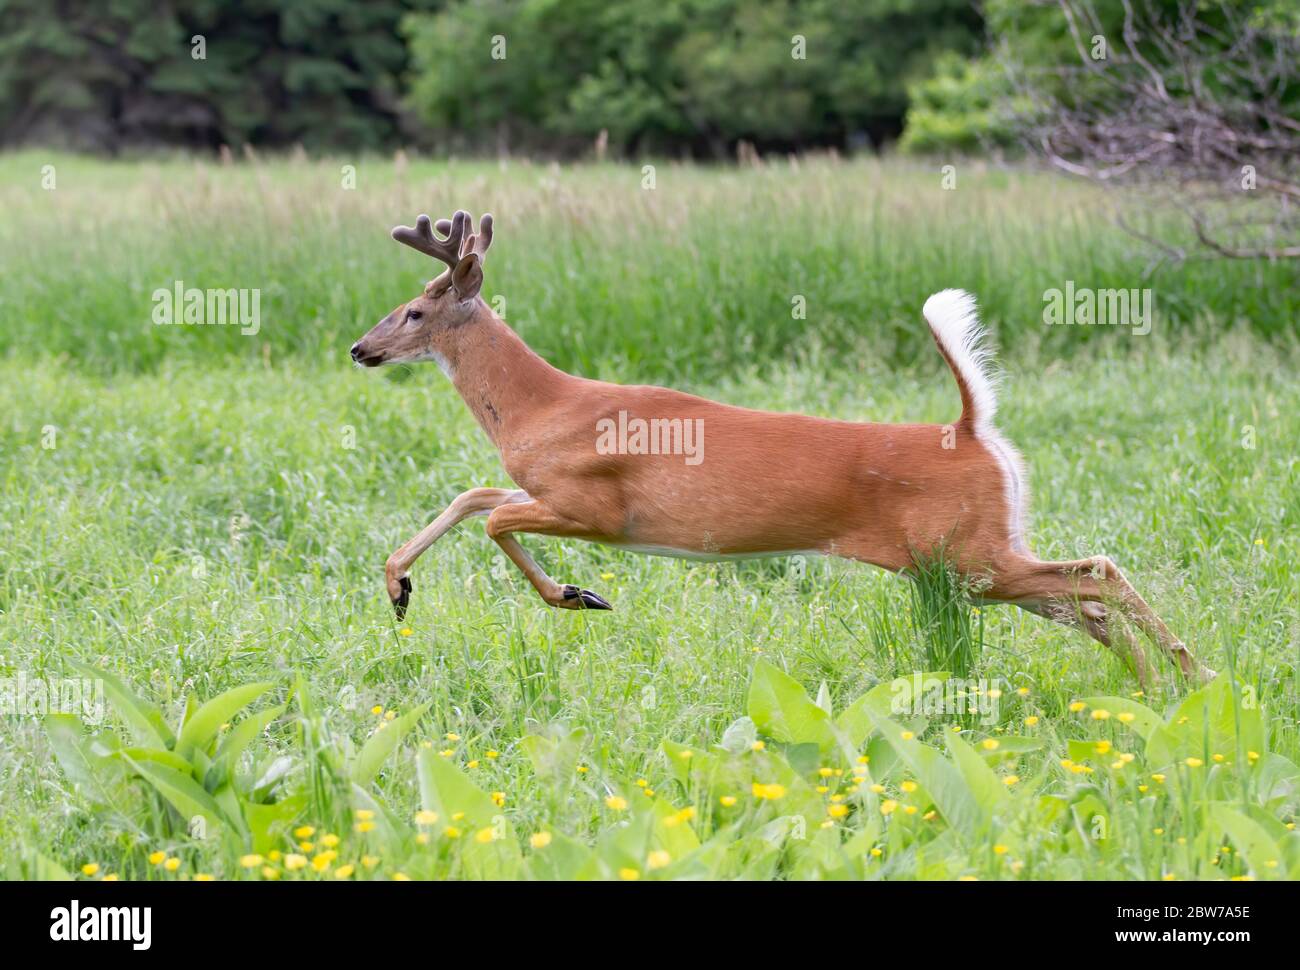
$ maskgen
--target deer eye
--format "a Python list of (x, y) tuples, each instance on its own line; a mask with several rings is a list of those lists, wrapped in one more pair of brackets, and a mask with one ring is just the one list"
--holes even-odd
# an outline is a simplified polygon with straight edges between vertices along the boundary
[(422, 312), (413, 308), (408, 310), (408, 314), (407, 315), (409, 320), (419, 320), (422, 316)]

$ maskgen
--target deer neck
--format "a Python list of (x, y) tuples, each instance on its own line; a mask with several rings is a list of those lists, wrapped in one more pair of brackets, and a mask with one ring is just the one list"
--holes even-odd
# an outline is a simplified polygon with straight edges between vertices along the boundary
[(482, 301), (472, 317), (452, 331), (454, 339), (446, 342), (438, 362), (478, 422), (494, 443), (499, 445), (513, 423), (564, 393), (566, 384), (575, 379), (544, 361), (503, 321)]

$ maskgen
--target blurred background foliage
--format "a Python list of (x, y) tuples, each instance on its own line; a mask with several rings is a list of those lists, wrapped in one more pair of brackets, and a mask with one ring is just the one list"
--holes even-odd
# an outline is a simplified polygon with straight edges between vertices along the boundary
[[(1075, 60), (1075, 45), (1060, 4), (1038, 0), (664, 0), (232, 0), (110, 0), (93, 4), (63, 0), (0, 0), (0, 144), (38, 144), (108, 153), (163, 146), (214, 149), (218, 146), (362, 150), (409, 146), (473, 152), (504, 151), (570, 157), (590, 153), (597, 137), (610, 153), (730, 158), (743, 141), (763, 152), (830, 147), (849, 150), (893, 144), (917, 151), (996, 150), (1014, 147), (1020, 109), (1010, 72)], [(1300, 26), (1300, 6), (1292, 0), (1226, 0), (1226, 5), (1293, 34)], [(1110, 36), (1119, 37), (1125, 20), (1123, 0), (1098, 0), (1096, 14)], [(1172, 13), (1183, 0), (1152, 0)]]

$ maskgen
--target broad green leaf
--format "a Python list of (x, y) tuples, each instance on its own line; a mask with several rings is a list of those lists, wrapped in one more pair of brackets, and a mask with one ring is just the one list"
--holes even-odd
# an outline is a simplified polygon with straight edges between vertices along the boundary
[(829, 716), (833, 716), (832, 703), (832, 698), (827, 684), (824, 679), (820, 684), (815, 702), (815, 704), (825, 712)]
[(382, 722), (385, 726), (377, 730), (366, 742), (354, 760), (351, 771), (352, 782), (365, 786), (374, 780), (383, 763), (424, 715), (430, 705), (426, 702), (390, 722)]
[(949, 673), (923, 673), (880, 683), (860, 696), (837, 717), (836, 724), (852, 748), (859, 748), (873, 730), (872, 722), (866, 712), (868, 707), (882, 715), (905, 719), (915, 714), (926, 693), (949, 678)]
[(458, 813), (464, 813), (464, 821), (467, 826), (478, 828), (493, 824), (494, 819), (501, 811), (488, 794), (477, 787), (449, 759), (441, 757), (429, 749), (421, 748), (417, 756), (417, 771), (422, 808), (438, 813), (441, 824), (451, 824), (452, 817)]
[(593, 851), (589, 846), (562, 834), (547, 830), (551, 837), (547, 846), (532, 849), (527, 857), (526, 870), (530, 878), (541, 881), (570, 881), (576, 878), (579, 872), (592, 861)]
[(1246, 860), (1256, 878), (1265, 879), (1282, 877), (1286, 879), (1287, 873), (1282, 850), (1259, 823), (1231, 807), (1223, 804), (1217, 804), (1211, 807), (1211, 815), (1216, 824), (1226, 832), (1237, 850)]
[(905, 738), (903, 727), (868, 706), (866, 710), (874, 725), (929, 794), (946, 822), (957, 831), (968, 845), (980, 841), (987, 833), (990, 821), (990, 815), (973, 796), (960, 770), (937, 751), (912, 738)]
[(228, 690), (200, 706), (186, 721), (177, 739), (176, 751), (183, 756), (188, 756), (190, 749), (205, 748), (217, 732), (222, 724), (232, 720), (237, 713), (272, 687), (271, 683), (253, 683)]
[(129, 762), (151, 761), (192, 777), (194, 773), (194, 767), (189, 761), (173, 752), (165, 749), (137, 747), (121, 748), (115, 755)]
[(792, 744), (814, 743), (824, 750), (829, 749), (835, 740), (829, 726), (830, 718), (826, 711), (811, 701), (802, 687), (786, 674), (767, 662), (761, 661), (756, 664), (748, 698), (748, 713), (760, 731), (779, 741)]
[(242, 802), (243, 817), (252, 841), (252, 852), (265, 854), (282, 843), (284, 835), (305, 810), (307, 803), (306, 793), (300, 793), (271, 804)]
[(1220, 676), (1209, 684), (1188, 695), (1164, 724), (1156, 728), (1149, 737), (1146, 751), (1148, 763), (1156, 768), (1193, 756), (1208, 760), (1216, 753), (1234, 760), (1252, 750), (1260, 752), (1266, 750), (1262, 714), (1257, 702), (1234, 698), (1231, 683), (1227, 676)]
[(208, 824), (215, 826), (228, 823), (224, 813), (212, 796), (190, 776), (153, 761), (128, 761), (139, 775), (151, 784), (160, 795), (176, 809), (187, 823), (197, 816), (203, 817)]
[(70, 665), (85, 677), (103, 682), (105, 692), (116, 711), (131, 728), (136, 737), (144, 744), (151, 747), (170, 747), (174, 740), (174, 736), (157, 708), (142, 701), (118, 679), (108, 672), (86, 665), (74, 662)]
[(1081, 699), (1091, 709), (1101, 709), (1107, 711), (1114, 717), (1121, 714), (1134, 716), (1129, 720), (1116, 720), (1134, 731), (1145, 741), (1162, 723), (1161, 717), (1153, 710), (1135, 700), (1114, 696), (1096, 696)]
[(721, 748), (733, 754), (740, 754), (750, 750), (757, 739), (757, 728), (751, 717), (743, 716), (732, 722), (724, 732), (721, 741)]
[(99, 774), (106, 771), (107, 759), (92, 752), (82, 722), (71, 714), (52, 712), (46, 715), (43, 721), (45, 731), (57, 759), (64, 772), (74, 784), (86, 789), (97, 789), (104, 780)]
[(271, 723), (281, 716), (288, 705), (280, 705), (248, 715), (230, 730), (222, 740), (213, 759), (212, 765), (205, 775), (205, 786), (210, 790), (233, 774), (240, 755), (261, 733)]
[(969, 791), (981, 808), (991, 817), (992, 813), (1006, 805), (1011, 799), (1005, 786), (976, 751), (955, 732), (946, 731), (945, 740), (957, 767), (967, 784)]

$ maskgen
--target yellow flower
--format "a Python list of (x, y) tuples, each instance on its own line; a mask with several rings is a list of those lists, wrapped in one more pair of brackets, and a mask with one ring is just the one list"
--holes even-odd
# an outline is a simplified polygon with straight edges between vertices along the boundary
[(476, 769), (479, 765), (478, 760), (471, 760), (466, 763), (466, 767), (470, 769)]
[(1260, 758), (1260, 754), (1256, 751), (1250, 750), (1247, 754), (1248, 761), (1253, 764), (1255, 762)]
[(834, 771), (829, 767), (820, 767), (818, 771), (819, 776), (825, 778), (831, 777)]
[(1155, 773), (1151, 775), (1153, 780), (1162, 785), (1166, 779), (1166, 775), (1159, 773)]
[(626, 810), (628, 804), (626, 800), (620, 796), (611, 795), (606, 797), (604, 801), (606, 806), (613, 811), (621, 811)]
[(1091, 716), (1095, 720), (1107, 720), (1110, 716), (1110, 712), (1104, 709), (1096, 709), (1092, 711)]
[(391, 721), (395, 719), (397, 715), (394, 710), (389, 710), (384, 713), (384, 717), (385, 721)]
[(363, 866), (368, 869), (374, 869), (379, 863), (379, 858), (371, 855), (363, 855), (361, 861)]
[(373, 821), (365, 820), (355, 823), (354, 830), (359, 833), (363, 834), (374, 830), (375, 824)]
[(301, 852), (306, 853), (313, 851), (314, 847), (314, 843), (309, 841), (302, 841), (298, 843), (298, 847)]
[(164, 869), (169, 872), (176, 872), (179, 868), (181, 864), (179, 858), (173, 857), (166, 860), (163, 864)]
[(648, 854), (647, 861), (647, 869), (654, 870), (664, 868), (672, 862), (670, 853), (664, 850), (656, 850)]
[(679, 759), (684, 761), (689, 760), (693, 757), (693, 752), (689, 748), (678, 753)]
[(1115, 716), (1119, 721), (1126, 724), (1131, 723), (1135, 720), (1136, 715), (1131, 712), (1122, 712)]
[(733, 807), (737, 801), (736, 797), (731, 795), (725, 795), (720, 797), (720, 804), (724, 807)]
[(1086, 704), (1081, 701), (1075, 701), (1068, 706), (1068, 710), (1072, 713), (1077, 713), (1082, 711), (1086, 708)]
[(821, 785), (817, 786), (815, 790), (820, 794), (824, 794), (830, 791), (829, 786)]
[(1068, 769), (1072, 768), (1074, 766), (1074, 762), (1070, 759), (1061, 759), (1060, 763), (1061, 767)]
[(453, 813), (451, 817), (452, 821), (459, 821), (463, 820), (465, 816), (465, 812), (461, 811), (458, 811)]
[(644, 788), (648, 786), (648, 781), (643, 778), (638, 778), (635, 783), (637, 787)]
[(306, 839), (311, 837), (316, 831), (314, 827), (304, 825), (293, 830), (293, 836), (298, 839)]
[(847, 805), (840, 803), (829, 805), (826, 812), (830, 817), (838, 819), (846, 816), (849, 810)]
[(905, 740), (912, 740), (915, 736), (912, 731), (902, 731), (900, 737)]
[(880, 858), (883, 853), (881, 849), (877, 847), (873, 847), (870, 851), (870, 854), (875, 858)]
[(280, 871), (271, 865), (262, 866), (261, 873), (263, 878), (273, 880), (280, 878)]
[(278, 850), (272, 850), (267, 854), (269, 862), (278, 862), (281, 858), (281, 852)]
[(392, 881), (410, 881), (410, 877), (405, 874), (401, 872), (395, 872), (392, 876)]
[(292, 872), (303, 868), (307, 865), (308, 860), (304, 855), (296, 853), (292, 853), (284, 856), (284, 867)]
[(782, 798), (786, 794), (786, 790), (784, 786), (778, 783), (762, 784), (755, 782), (752, 785), (752, 792), (755, 797), (768, 800), (776, 800)]
[(444, 829), (443, 834), (446, 837), (450, 839), (458, 839), (462, 834), (460, 829), (454, 826), (449, 826)]
[(337, 846), (340, 840), (338, 836), (334, 834), (326, 834), (320, 838), (320, 843), (328, 848), (333, 848)]
[(635, 881), (639, 879), (640, 875), (639, 871), (636, 868), (624, 867), (619, 869), (619, 878), (625, 881)]
[(576, 769), (577, 773), (582, 774), (586, 774), (589, 770), (588, 766), (582, 765), (578, 765)]
[(903, 811), (908, 815), (913, 815), (917, 813), (918, 809), (915, 805), (905, 805)]
[(413, 630), (409, 627), (404, 627), (399, 631), (401, 635), (407, 637), (411, 636), (413, 634)]
[(99, 871), (100, 867), (98, 863), (86, 863), (81, 868), (82, 873), (87, 876), (93, 876)]
[(856, 760), (858, 764), (863, 765), (867, 765), (870, 761), (870, 757), (867, 755), (860, 755)]
[(378, 716), (384, 714), (384, 709), (382, 705), (375, 705), (372, 709), (372, 714)]
[(214, 881), (214, 876), (206, 873), (196, 873), (194, 876), (194, 881), (199, 881), (203, 882)]
[(456, 742), (461, 740), (461, 736), (453, 732), (447, 732), (444, 736), (446, 740)]
[(540, 849), (544, 848), (550, 844), (552, 840), (552, 833), (543, 831), (535, 833), (530, 837), (530, 844), (533, 849)]
[(1217, 763), (1222, 763), (1225, 759), (1223, 755), (1218, 753), (1212, 754), (1212, 759)]
[(162, 851), (155, 851), (148, 856), (149, 863), (153, 865), (160, 865), (166, 860), (166, 853)]
[(492, 802), (498, 807), (503, 807), (505, 803), (506, 799), (505, 793), (500, 791), (495, 791), (491, 793)]
[(264, 860), (262, 855), (253, 853), (244, 855), (239, 859), (239, 863), (242, 868), (249, 869), (258, 868), (263, 864)]
[(1022, 687), (1017, 688), (1016, 693), (1022, 697), (1030, 695), (1030, 689), (1027, 687), (1022, 686)]
[(1031, 715), (1024, 719), (1024, 724), (1031, 727), (1035, 725), (1039, 722), (1039, 717), (1035, 715)]
[(340, 867), (335, 871), (335, 877), (338, 879), (347, 879), (354, 873), (354, 866), (351, 864), (347, 864)]
[(879, 783), (875, 783), (870, 786), (870, 790), (876, 794), (882, 794), (885, 790), (885, 786)]
[(1004, 855), (1009, 851), (1009, 847), (1002, 844), (994, 844), (993, 849), (994, 853), (998, 855)]
[(430, 841), (430, 837), (427, 832), (421, 831), (416, 834), (415, 839), (420, 846), (428, 845)]
[(1003, 784), (1009, 787), (1019, 783), (1020, 779), (1018, 775), (1009, 775), (1003, 778)]
[(898, 802), (893, 799), (887, 799), (880, 803), (880, 811), (882, 815), (888, 815), (895, 811), (898, 806)]
[(434, 824), (439, 820), (438, 813), (426, 809), (418, 811), (415, 815), (415, 820), (418, 825), (430, 826)]
[(475, 837), (475, 841), (481, 844), (487, 844), (496, 840), (496, 830), (492, 827), (485, 827), (476, 832)]
[(358, 820), (365, 821), (373, 819), (375, 815), (374, 810), (364, 809), (359, 809), (354, 812), (355, 816)]
[(1161, 826), (1153, 829), (1153, 834), (1159, 836), (1164, 834), (1164, 830)]
[(763, 751), (765, 748), (765, 742), (761, 740), (757, 740), (751, 745), (752, 751)]
[(928, 811), (922, 816), (923, 820), (930, 821), (937, 817), (937, 812), (933, 810)]
[(1190, 757), (1185, 760), (1185, 764), (1189, 767), (1194, 768), (1202, 766), (1204, 763), (1202, 759)]
[(323, 872), (328, 869), (336, 854), (331, 851), (327, 851), (316, 854), (312, 860), (312, 867), (317, 872)]
[(604, 572), (599, 575), (602, 580), (610, 580), (615, 577), (615, 573)]
[(489, 759), (495, 759), (499, 757), (499, 752), (490, 748), (486, 753), (486, 757)]
[(693, 806), (688, 806), (668, 816), (663, 819), (663, 824), (667, 827), (671, 828), (690, 820), (695, 814), (695, 810)]
[(995, 739), (990, 738), (985, 740), (980, 744), (984, 749), (990, 751), (995, 750), (1000, 746), (1000, 742)]
[(1097, 754), (1103, 755), (1107, 753), (1111, 750), (1111, 742), (1102, 739), (1095, 744), (1094, 749)]

